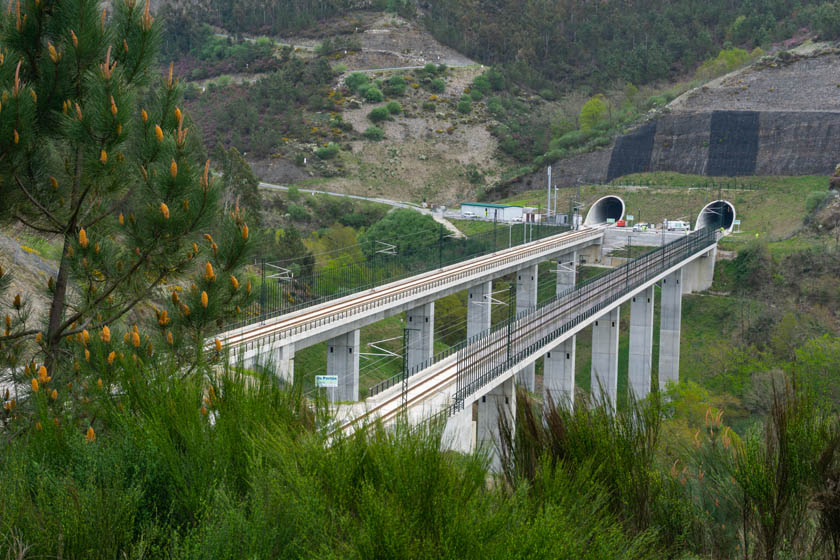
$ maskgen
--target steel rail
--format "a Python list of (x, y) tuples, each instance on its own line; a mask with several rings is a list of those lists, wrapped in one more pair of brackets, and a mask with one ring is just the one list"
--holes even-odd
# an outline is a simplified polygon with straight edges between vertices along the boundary
[(365, 311), (379, 305), (460, 279), (467, 273), (474, 273), (479, 269), (485, 269), (549, 249), (562, 249), (563, 245), (570, 244), (581, 238), (589, 237), (604, 227), (600, 226), (560, 234), (537, 241), (453, 265), (429, 274), (419, 275), (415, 278), (374, 289), (366, 294), (356, 294), (282, 318), (269, 325), (256, 325), (220, 339), (223, 345), (229, 348), (237, 348), (270, 336), (282, 338), (286, 338)]

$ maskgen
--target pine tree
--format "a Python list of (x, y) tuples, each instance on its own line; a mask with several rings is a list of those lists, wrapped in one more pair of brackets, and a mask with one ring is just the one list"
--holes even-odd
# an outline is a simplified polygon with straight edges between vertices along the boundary
[[(148, 0), (141, 6), (134, 0), (115, 0), (113, 12), (100, 8), (99, 0), (14, 0), (0, 20), (0, 222), (18, 222), (42, 237), (60, 240), (63, 247), (57, 275), (44, 288), (50, 304), (45, 317), (28, 317), (25, 300), (28, 294), (7, 294), (12, 317), (0, 332), (0, 350), (13, 366), (22, 364), (25, 340), (36, 339), (41, 360), (49, 367), (79, 350), (68, 341), (120, 321), (142, 302), (168, 301), (172, 315), (157, 308), (159, 336), (172, 343), (175, 326), (189, 333), (191, 345), (200, 352), (205, 337), (226, 311), (238, 309), (248, 295), (233, 275), (243, 262), (249, 231), (238, 209), (219, 219), (218, 192), (209, 175), (209, 162), (201, 164), (199, 135), (190, 133), (188, 120), (179, 107), (181, 88), (171, 71), (153, 86), (161, 27), (150, 14)], [(192, 288), (169, 298), (163, 287), (186, 271), (196, 273)], [(156, 335), (144, 334), (143, 347)]]

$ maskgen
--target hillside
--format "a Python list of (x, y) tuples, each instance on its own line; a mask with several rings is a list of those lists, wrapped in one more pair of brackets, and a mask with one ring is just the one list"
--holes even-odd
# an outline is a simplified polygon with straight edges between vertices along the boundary
[[(553, 174), (559, 184), (605, 183), (631, 173), (664, 171), (713, 176), (763, 176), (829, 175), (840, 160), (840, 147), (835, 140), (840, 121), (840, 100), (836, 78), (840, 62), (840, 52), (833, 44), (807, 41), (800, 46), (762, 57), (752, 64), (688, 90), (627, 134), (618, 138), (607, 148), (554, 161)], [(491, 196), (498, 197), (528, 189), (544, 176), (544, 171), (537, 171), (501, 185)]]

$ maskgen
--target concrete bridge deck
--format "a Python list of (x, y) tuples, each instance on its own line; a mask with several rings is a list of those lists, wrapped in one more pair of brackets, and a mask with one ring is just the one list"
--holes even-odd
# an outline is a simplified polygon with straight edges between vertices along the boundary
[(542, 262), (555, 256), (601, 244), (606, 226), (594, 226), (566, 232), (537, 241), (479, 257), (341, 298), (224, 333), (219, 337), (223, 345), (230, 349), (234, 358), (246, 360), (266, 351), (266, 347), (301, 349), (353, 331), (392, 315), (413, 309), (448, 295)]

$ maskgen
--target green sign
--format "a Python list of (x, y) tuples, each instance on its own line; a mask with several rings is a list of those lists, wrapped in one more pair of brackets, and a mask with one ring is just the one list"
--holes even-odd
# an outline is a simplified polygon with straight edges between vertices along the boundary
[(316, 387), (334, 388), (338, 387), (338, 375), (315, 375)]

